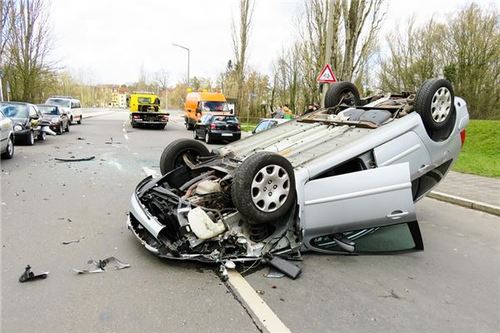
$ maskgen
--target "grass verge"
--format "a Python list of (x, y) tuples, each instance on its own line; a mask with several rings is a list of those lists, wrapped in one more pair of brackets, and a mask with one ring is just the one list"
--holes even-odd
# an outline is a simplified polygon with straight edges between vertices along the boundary
[(500, 121), (490, 120), (471, 120), (466, 130), (466, 140), (457, 162), (452, 169), (455, 171), (491, 177), (500, 178)]

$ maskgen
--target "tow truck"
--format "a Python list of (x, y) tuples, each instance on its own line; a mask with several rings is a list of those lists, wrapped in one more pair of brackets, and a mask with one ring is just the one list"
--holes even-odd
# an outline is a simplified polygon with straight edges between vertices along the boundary
[(164, 129), (168, 122), (170, 113), (166, 113), (160, 112), (160, 100), (158, 96), (152, 93), (146, 92), (135, 92), (130, 95), (129, 106), (130, 104), (130, 119), (132, 128), (143, 127), (149, 127), (161, 129)]

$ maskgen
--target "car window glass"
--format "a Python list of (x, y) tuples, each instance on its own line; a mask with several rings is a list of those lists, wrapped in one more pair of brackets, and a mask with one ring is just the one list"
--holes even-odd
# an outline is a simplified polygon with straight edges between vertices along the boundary
[(36, 109), (32, 106), (30, 106), (29, 109), (29, 116), (32, 117), (36, 117), (38, 115)]
[(9, 104), (5, 104), (0, 106), (0, 110), (3, 112), (6, 117), (13, 118), (28, 118), (28, 109), (26, 105)]
[(269, 121), (263, 121), (258, 124), (258, 125), (255, 129), (255, 133), (257, 133), (265, 130), (265, 128), (266, 130), (269, 123)]
[(57, 115), (59, 114), (58, 109), (57, 107), (53, 106), (39, 106), (39, 109), (42, 114), (51, 115)]
[[(406, 223), (380, 227), (357, 230), (343, 233), (343, 237), (347, 238), (355, 243), (355, 252), (360, 253), (371, 253), (392, 252), (413, 250), (421, 246), (421, 240), (415, 238), (415, 233), (413, 228), (418, 228), (415, 222)], [(330, 251), (342, 251), (342, 248), (338, 246), (332, 234), (315, 238), (311, 240), (311, 246)]]

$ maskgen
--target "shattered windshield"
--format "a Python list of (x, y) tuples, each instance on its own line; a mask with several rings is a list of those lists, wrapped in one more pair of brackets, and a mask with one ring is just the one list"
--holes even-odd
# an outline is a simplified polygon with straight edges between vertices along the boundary
[(28, 118), (28, 109), (26, 105), (18, 104), (0, 104), (0, 111), (2, 111), (6, 117), (11, 118)]

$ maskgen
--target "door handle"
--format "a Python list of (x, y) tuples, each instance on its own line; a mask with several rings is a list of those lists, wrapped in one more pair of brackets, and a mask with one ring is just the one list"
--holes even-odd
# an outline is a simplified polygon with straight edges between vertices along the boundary
[(407, 212), (400, 210), (396, 210), (390, 213), (391, 214), (386, 215), (387, 218), (392, 219), (394, 220), (399, 219), (409, 214), (409, 212)]

